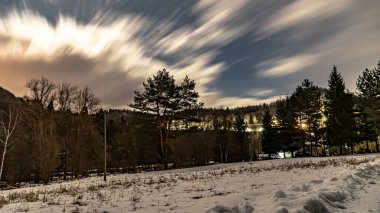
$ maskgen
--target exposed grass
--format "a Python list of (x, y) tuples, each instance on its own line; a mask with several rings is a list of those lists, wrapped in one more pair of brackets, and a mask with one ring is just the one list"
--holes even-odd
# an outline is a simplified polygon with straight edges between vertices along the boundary
[[(59, 205), (66, 209), (66, 205), (70, 205), (70, 208), (75, 207), (74, 211), (86, 206), (87, 210), (95, 211), (103, 205), (116, 206), (122, 201), (126, 201), (130, 203), (132, 211), (142, 208), (142, 202), (145, 195), (154, 191), (165, 192), (174, 192), (175, 187), (184, 182), (194, 182), (215, 180), (221, 177), (245, 174), (247, 175), (270, 171), (289, 171), (298, 169), (305, 170), (319, 170), (328, 167), (354, 167), (374, 161), (379, 156), (370, 156), (368, 157), (355, 158), (351, 157), (321, 159), (307, 158), (294, 161), (275, 162), (269, 161), (260, 164), (250, 163), (235, 167), (216, 169), (212, 170), (158, 174), (138, 174), (131, 176), (121, 176), (112, 178), (107, 182), (96, 181), (90, 182), (82, 182), (71, 184), (60, 184), (54, 187), (42, 187), (34, 189), (30, 189), (12, 190), (8, 192), (0, 193), (0, 207), (12, 203), (16, 203), (20, 204), (39, 201), (48, 205)], [(233, 192), (226, 189), (216, 189), (215, 185), (208, 185), (188, 189), (192, 192), (207, 192), (209, 196), (224, 196)], [(168, 197), (168, 201), (162, 203), (161, 205), (170, 205), (175, 202), (175, 197)], [(204, 195), (193, 195), (192, 199), (203, 199)], [(262, 187), (262, 185), (251, 185), (251, 189), (257, 189)], [(25, 207), (24, 210), (30, 210), (24, 206), (19, 207)]]
[(18, 191), (14, 192), (10, 192), (6, 198), (7, 198), (8, 202), (35, 202), (39, 200), (39, 195), (40, 193), (36, 191), (16, 192)]
[(4, 195), (0, 195), (0, 208), (5, 205), (8, 204), (9, 204), (9, 199), (7, 199)]

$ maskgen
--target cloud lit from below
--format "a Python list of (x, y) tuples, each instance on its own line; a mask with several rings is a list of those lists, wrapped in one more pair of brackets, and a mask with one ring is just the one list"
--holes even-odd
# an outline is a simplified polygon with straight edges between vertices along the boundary
[(280, 77), (294, 73), (299, 72), (307, 68), (311, 65), (317, 62), (317, 57), (312, 55), (298, 55), (300, 56), (296, 56), (282, 59), (276, 59), (268, 61), (265, 61), (258, 64), (257, 67), (262, 72), (259, 72), (259, 76), (264, 77)]
[(0, 85), (21, 96), (26, 94), (25, 81), (43, 76), (57, 83), (68, 82), (81, 86), (88, 85), (101, 100), (104, 106), (124, 108), (133, 101), (133, 91), (141, 89), (142, 82), (159, 70), (165, 68), (180, 81), (187, 75), (197, 83), (196, 90), (200, 93), (201, 101), (210, 107), (252, 105), (270, 101), (289, 93), (306, 77), (322, 86), (326, 83), (327, 74), (335, 63), (345, 78), (349, 88), (353, 91), (355, 78), (365, 67), (376, 64), (379, 59), (380, 49), (377, 43), (380, 37), (379, 7), (379, 3), (360, 4), (354, 1), (347, 1), (343, 3), (290, 1), (292, 2), (211, 0), (186, 2), (186, 7), (179, 2), (173, 3), (174, 8), (163, 5), (159, 10), (153, 6), (157, 3), (142, 4), (138, 1), (83, 1), (79, 3), (75, 1), (51, 1), (42, 6), (35, 3), (14, 0), (7, 9), (3, 4), (3, 13), (0, 17)]

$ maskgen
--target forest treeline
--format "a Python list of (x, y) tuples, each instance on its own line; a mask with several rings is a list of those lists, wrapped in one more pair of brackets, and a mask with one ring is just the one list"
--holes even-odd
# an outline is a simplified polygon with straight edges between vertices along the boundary
[(144, 82), (142, 91), (136, 91), (129, 110), (110, 109), (104, 110), (100, 108), (100, 101), (91, 91), (89, 87), (79, 88), (68, 83), (56, 84), (45, 78), (29, 80), (26, 84), (31, 96), (20, 98), (16, 97), (5, 89), (0, 88), (0, 148), (1, 158), (0, 179), (12, 183), (33, 181), (47, 183), (51, 180), (59, 178), (64, 180), (85, 177), (89, 175), (101, 174), (104, 163), (104, 121), (107, 127), (107, 138), (106, 155), (108, 172), (131, 172), (204, 165), (216, 162), (234, 162), (276, 157), (279, 152), (284, 152), (286, 157), (303, 156), (321, 156), (373, 152), (379, 152), (378, 135), (380, 128), (380, 62), (377, 68), (365, 69), (357, 79), (357, 93), (347, 91), (342, 76), (334, 65), (331, 71), (328, 82), (328, 88), (321, 88), (306, 78), (292, 94), (273, 103), (235, 108), (206, 108), (199, 100), (194, 81), (187, 76), (179, 84), (167, 70), (161, 70)]

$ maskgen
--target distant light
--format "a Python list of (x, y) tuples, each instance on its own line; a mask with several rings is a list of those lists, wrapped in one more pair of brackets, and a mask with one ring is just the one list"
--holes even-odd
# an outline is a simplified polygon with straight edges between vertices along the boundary
[(285, 157), (285, 153), (283, 152), (279, 152), (278, 155), (280, 159), (283, 159)]

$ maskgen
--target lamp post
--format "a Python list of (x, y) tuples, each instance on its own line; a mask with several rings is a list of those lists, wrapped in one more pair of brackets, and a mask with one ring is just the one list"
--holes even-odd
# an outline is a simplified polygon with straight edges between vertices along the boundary
[(107, 181), (106, 172), (107, 165), (105, 164), (107, 163), (106, 160), (107, 160), (106, 157), (106, 149), (107, 143), (106, 134), (107, 136), (106, 131), (107, 131), (106, 122), (106, 113), (104, 110), (104, 181)]

